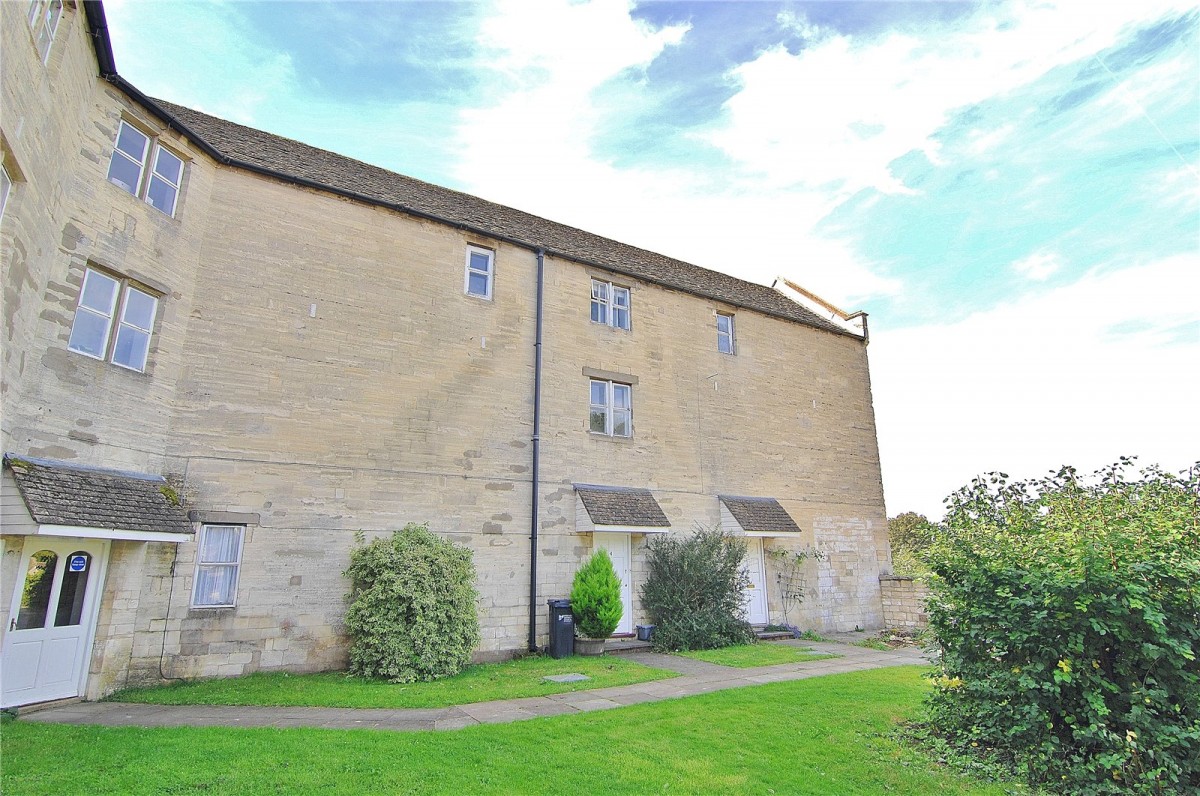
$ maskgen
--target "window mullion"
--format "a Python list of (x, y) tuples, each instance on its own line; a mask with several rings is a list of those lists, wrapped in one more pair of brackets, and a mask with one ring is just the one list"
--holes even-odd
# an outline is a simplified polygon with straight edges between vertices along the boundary
[(137, 187), (135, 195), (144, 202), (146, 198), (146, 191), (149, 185), (151, 166), (153, 162), (153, 154), (157, 145), (152, 141), (148, 141), (139, 170), (139, 183)]
[(607, 402), (607, 427), (606, 434), (613, 437), (615, 421), (615, 394), (613, 382), (607, 382), (606, 392)]
[(119, 311), (114, 312), (113, 321), (110, 325), (109, 333), (106, 346), (106, 359), (111, 362), (115, 352), (115, 341), (124, 322), (124, 318), (128, 299), (128, 293), (127, 286), (123, 281), (119, 288)]

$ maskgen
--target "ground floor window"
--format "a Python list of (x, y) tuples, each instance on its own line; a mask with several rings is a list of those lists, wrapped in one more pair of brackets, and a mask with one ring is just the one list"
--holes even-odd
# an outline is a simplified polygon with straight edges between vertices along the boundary
[(199, 535), (197, 556), (192, 598), (192, 606), (201, 608), (216, 607), (232, 607), (236, 605), (237, 590), (245, 527), (237, 525), (203, 525)]

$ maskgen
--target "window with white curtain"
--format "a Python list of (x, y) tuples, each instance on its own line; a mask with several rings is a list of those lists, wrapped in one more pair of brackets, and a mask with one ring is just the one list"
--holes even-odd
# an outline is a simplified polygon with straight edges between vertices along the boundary
[(199, 535), (195, 574), (192, 595), (192, 606), (198, 608), (232, 607), (236, 605), (237, 590), (245, 527), (238, 525), (203, 525)]

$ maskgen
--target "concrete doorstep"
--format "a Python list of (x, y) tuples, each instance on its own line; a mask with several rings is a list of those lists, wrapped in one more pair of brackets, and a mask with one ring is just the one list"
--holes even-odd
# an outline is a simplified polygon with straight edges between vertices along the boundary
[(782, 641), (773, 643), (790, 644), (841, 657), (747, 669), (728, 667), (683, 657), (641, 651), (625, 653), (627, 658), (644, 665), (679, 672), (681, 677), (645, 683), (535, 697), (468, 704), (437, 709), (374, 709), (301, 707), (213, 706), (174, 706), (111, 702), (73, 702), (48, 706), (20, 717), (22, 721), (47, 723), (150, 727), (207, 726), (250, 727), (308, 727), (338, 729), (370, 729), (395, 731), (448, 730), (481, 724), (505, 723), (541, 717), (602, 710), (741, 687), (808, 678), (846, 672), (927, 663), (919, 649), (878, 651), (836, 642)]

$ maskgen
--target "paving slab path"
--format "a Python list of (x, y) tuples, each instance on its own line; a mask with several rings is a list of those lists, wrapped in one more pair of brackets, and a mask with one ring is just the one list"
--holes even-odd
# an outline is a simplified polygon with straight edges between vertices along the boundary
[(77, 702), (54, 706), (21, 715), (23, 721), (51, 723), (149, 727), (204, 726), (255, 727), (304, 727), (404, 731), (457, 729), (473, 725), (511, 722), (547, 716), (603, 710), (641, 703), (678, 698), (727, 689), (816, 677), (830, 674), (927, 663), (917, 648), (880, 651), (845, 644), (787, 640), (773, 643), (794, 645), (840, 656), (805, 662), (744, 669), (723, 666), (683, 657), (644, 652), (623, 656), (644, 665), (679, 672), (679, 678), (546, 696), (475, 703), (435, 709), (378, 709), (307, 707), (227, 706), (200, 705), (180, 706), (111, 702)]

